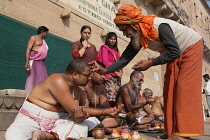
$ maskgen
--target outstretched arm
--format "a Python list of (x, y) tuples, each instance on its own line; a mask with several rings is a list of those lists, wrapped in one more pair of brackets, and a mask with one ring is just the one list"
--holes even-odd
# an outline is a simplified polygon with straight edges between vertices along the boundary
[(111, 117), (118, 115), (116, 114), (120, 113), (123, 107), (123, 105), (119, 105), (121, 106), (118, 106), (118, 108), (114, 107), (114, 108), (101, 109), (93, 108), (85, 108), (85, 112), (86, 112), (91, 116), (113, 116)]
[(117, 71), (121, 69), (127, 65), (136, 55), (140, 50), (138, 50), (134, 49), (134, 48), (131, 44), (130, 42), (122, 54), (120, 58), (121, 59), (119, 59), (114, 63), (108, 67), (107, 68), (107, 72), (110, 73)]
[(130, 42), (129, 44), (124, 51), (121, 57), (114, 63), (108, 67), (106, 68), (104, 68), (99, 65), (98, 65), (96, 61), (94, 61), (90, 63), (92, 70), (92, 71), (96, 71), (100, 73), (101, 74), (105, 74), (112, 73), (121, 69), (127, 65), (136, 55), (140, 50), (135, 50), (133, 46), (132, 46)]
[(159, 33), (159, 39), (163, 42), (164, 46), (164, 47), (169, 51), (151, 60), (142, 60), (135, 64), (132, 68), (135, 70), (141, 71), (145, 71), (146, 70), (152, 66), (163, 64), (167, 63), (176, 59), (180, 56), (181, 52), (180, 48), (179, 47), (173, 32), (171, 28), (168, 24), (162, 23), (159, 27), (158, 29)]

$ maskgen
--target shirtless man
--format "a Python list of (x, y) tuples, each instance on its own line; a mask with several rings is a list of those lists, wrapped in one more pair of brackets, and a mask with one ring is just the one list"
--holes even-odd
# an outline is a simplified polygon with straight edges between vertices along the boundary
[[(121, 87), (118, 92), (116, 100), (117, 101), (117, 105), (124, 104), (124, 109), (122, 109), (121, 113), (122, 113), (121, 115), (126, 117), (128, 120), (128, 124), (137, 123), (137, 119), (139, 118), (139, 115), (143, 115), (138, 113), (138, 110), (154, 100), (152, 99), (144, 99), (139, 100), (140, 98), (137, 101), (137, 97), (135, 88), (137, 87), (141, 88), (141, 84), (143, 84), (144, 78), (144, 76), (142, 72), (140, 71), (133, 71), (130, 76), (130, 80), (129, 83), (126, 84)], [(143, 118), (138, 120), (138, 125), (136, 126), (140, 129), (147, 127), (147, 125), (145, 125), (148, 121), (146, 117)], [(138, 114), (138, 117), (137, 117), (134, 115), (132, 114)], [(129, 115), (126, 115), (127, 114)], [(131, 114), (133, 115), (130, 115)]]
[[(110, 108), (109, 102), (107, 98), (106, 88), (105, 87), (103, 83), (104, 83), (105, 76), (101, 74), (97, 73), (97, 71), (92, 73), (89, 80), (87, 84), (84, 88), (87, 94), (87, 101), (85, 107), (98, 108), (104, 109), (106, 108)], [(112, 128), (115, 127), (120, 126), (118, 125), (122, 122), (117, 118), (103, 116), (99, 115), (101, 116), (97, 116), (98, 118), (104, 126), (106, 134), (108, 134), (112, 133)], [(97, 62), (100, 66), (104, 67), (106, 66), (102, 63), (97, 61)], [(123, 130), (121, 129), (125, 127), (121, 127), (116, 129), (120, 130), (118, 131)]]
[[(152, 111), (150, 107), (150, 104), (154, 103), (152, 102), (151, 102), (145, 105), (141, 108), (140, 108), (138, 113), (137, 114), (139, 113), (138, 118), (140, 122), (139, 124), (148, 124), (144, 126), (150, 126), (150, 124), (153, 120), (154, 122), (154, 116)], [(147, 100), (152, 99), (153, 93), (151, 89), (147, 88), (145, 88), (142, 93), (142, 98), (141, 96), (138, 100), (138, 103), (145, 102)]]
[(48, 47), (44, 39), (45, 38), (47, 37), (49, 29), (44, 26), (42, 26), (38, 28), (37, 35), (31, 36), (29, 40), (28, 39), (28, 43), (26, 51), (26, 56), (25, 69), (27, 73), (28, 71), (28, 76), (26, 80), (25, 90), (31, 91), (35, 86), (37, 84), (41, 81), (45, 79), (48, 75), (47, 74), (46, 65), (45, 67), (44, 59), (46, 58), (48, 50)]
[(161, 96), (159, 97), (154, 101), (156, 102), (152, 102), (152, 108), (151, 106), (152, 111), (155, 116), (155, 120), (160, 122), (161, 120), (163, 123), (164, 119), (163, 116), (164, 118), (164, 107), (163, 96)]
[[(52, 139), (56, 138), (65, 139), (66, 137), (70, 138), (74, 138), (87, 137), (87, 133), (88, 129), (87, 124), (83, 121), (89, 117), (89, 113), (97, 115), (115, 115), (117, 111), (114, 109), (104, 110), (85, 108), (83, 106), (79, 106), (83, 102), (82, 100), (84, 95), (81, 95), (81, 93), (85, 93), (77, 86), (85, 86), (91, 73), (90, 68), (86, 61), (79, 59), (74, 59), (68, 66), (64, 73), (57, 73), (53, 74), (35, 86), (35, 87), (28, 96), (15, 120), (7, 130), (5, 135), (7, 140), (21, 139), (31, 139), (33, 131), (38, 130), (45, 131), (38, 137), (34, 136), (33, 140), (41, 139), (47, 137)], [(64, 120), (59, 121), (60, 116), (60, 112), (65, 112), (65, 111), (69, 113), (69, 120), (63, 121)], [(78, 102), (73, 101), (76, 97)]]
[[(103, 83), (104, 83), (105, 76), (100, 74), (96, 72), (92, 72), (92, 73), (87, 84), (84, 88), (84, 91), (86, 91), (87, 99), (86, 105), (87, 107), (96, 108), (110, 108), (109, 102), (108, 102), (107, 98), (106, 89)], [(100, 62), (96, 62), (100, 65), (106, 67)]]

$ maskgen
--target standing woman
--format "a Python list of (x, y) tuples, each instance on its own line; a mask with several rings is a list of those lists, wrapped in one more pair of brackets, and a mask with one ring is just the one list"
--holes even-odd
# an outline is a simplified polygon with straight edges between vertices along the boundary
[[(116, 33), (112, 32), (109, 32), (106, 37), (105, 44), (100, 47), (98, 54), (98, 60), (104, 64), (107, 67), (112, 64), (120, 58), (119, 51), (117, 45), (117, 37)], [(121, 70), (108, 74), (105, 75), (105, 84), (107, 92), (107, 96), (111, 107), (115, 106), (115, 99), (118, 91), (121, 85), (121, 82), (122, 70)]]
[(80, 34), (81, 32), (81, 37), (79, 41), (74, 42), (72, 45), (72, 57), (75, 59), (82, 59), (88, 62), (94, 61), (96, 56), (97, 56), (97, 53), (95, 45), (94, 45), (89, 42), (88, 41), (91, 35), (91, 28), (89, 26), (85, 25), (81, 28)]

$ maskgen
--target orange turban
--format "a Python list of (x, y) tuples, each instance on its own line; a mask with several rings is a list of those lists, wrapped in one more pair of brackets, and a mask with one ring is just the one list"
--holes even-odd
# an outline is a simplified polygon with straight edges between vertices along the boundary
[(141, 44), (144, 50), (145, 49), (148, 47), (148, 39), (152, 41), (154, 41), (158, 36), (156, 29), (154, 27), (154, 18), (158, 16), (155, 15), (145, 16), (142, 15), (142, 11), (141, 9), (134, 6), (130, 4), (124, 4), (119, 8), (115, 18), (114, 21), (116, 25), (121, 24), (127, 24), (131, 25), (131, 27), (135, 29), (139, 34), (142, 33), (141, 37)]

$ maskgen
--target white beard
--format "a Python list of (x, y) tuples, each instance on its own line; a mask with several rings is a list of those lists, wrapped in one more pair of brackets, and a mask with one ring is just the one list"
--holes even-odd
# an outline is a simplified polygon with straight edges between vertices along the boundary
[(131, 43), (134, 48), (134, 49), (139, 50), (141, 49), (141, 44), (140, 35), (136, 32), (135, 32), (131, 35), (133, 36), (129, 36), (131, 39)]
[(135, 80), (133, 80), (133, 83), (132, 83), (135, 88), (139, 89), (140, 87), (137, 81)]

